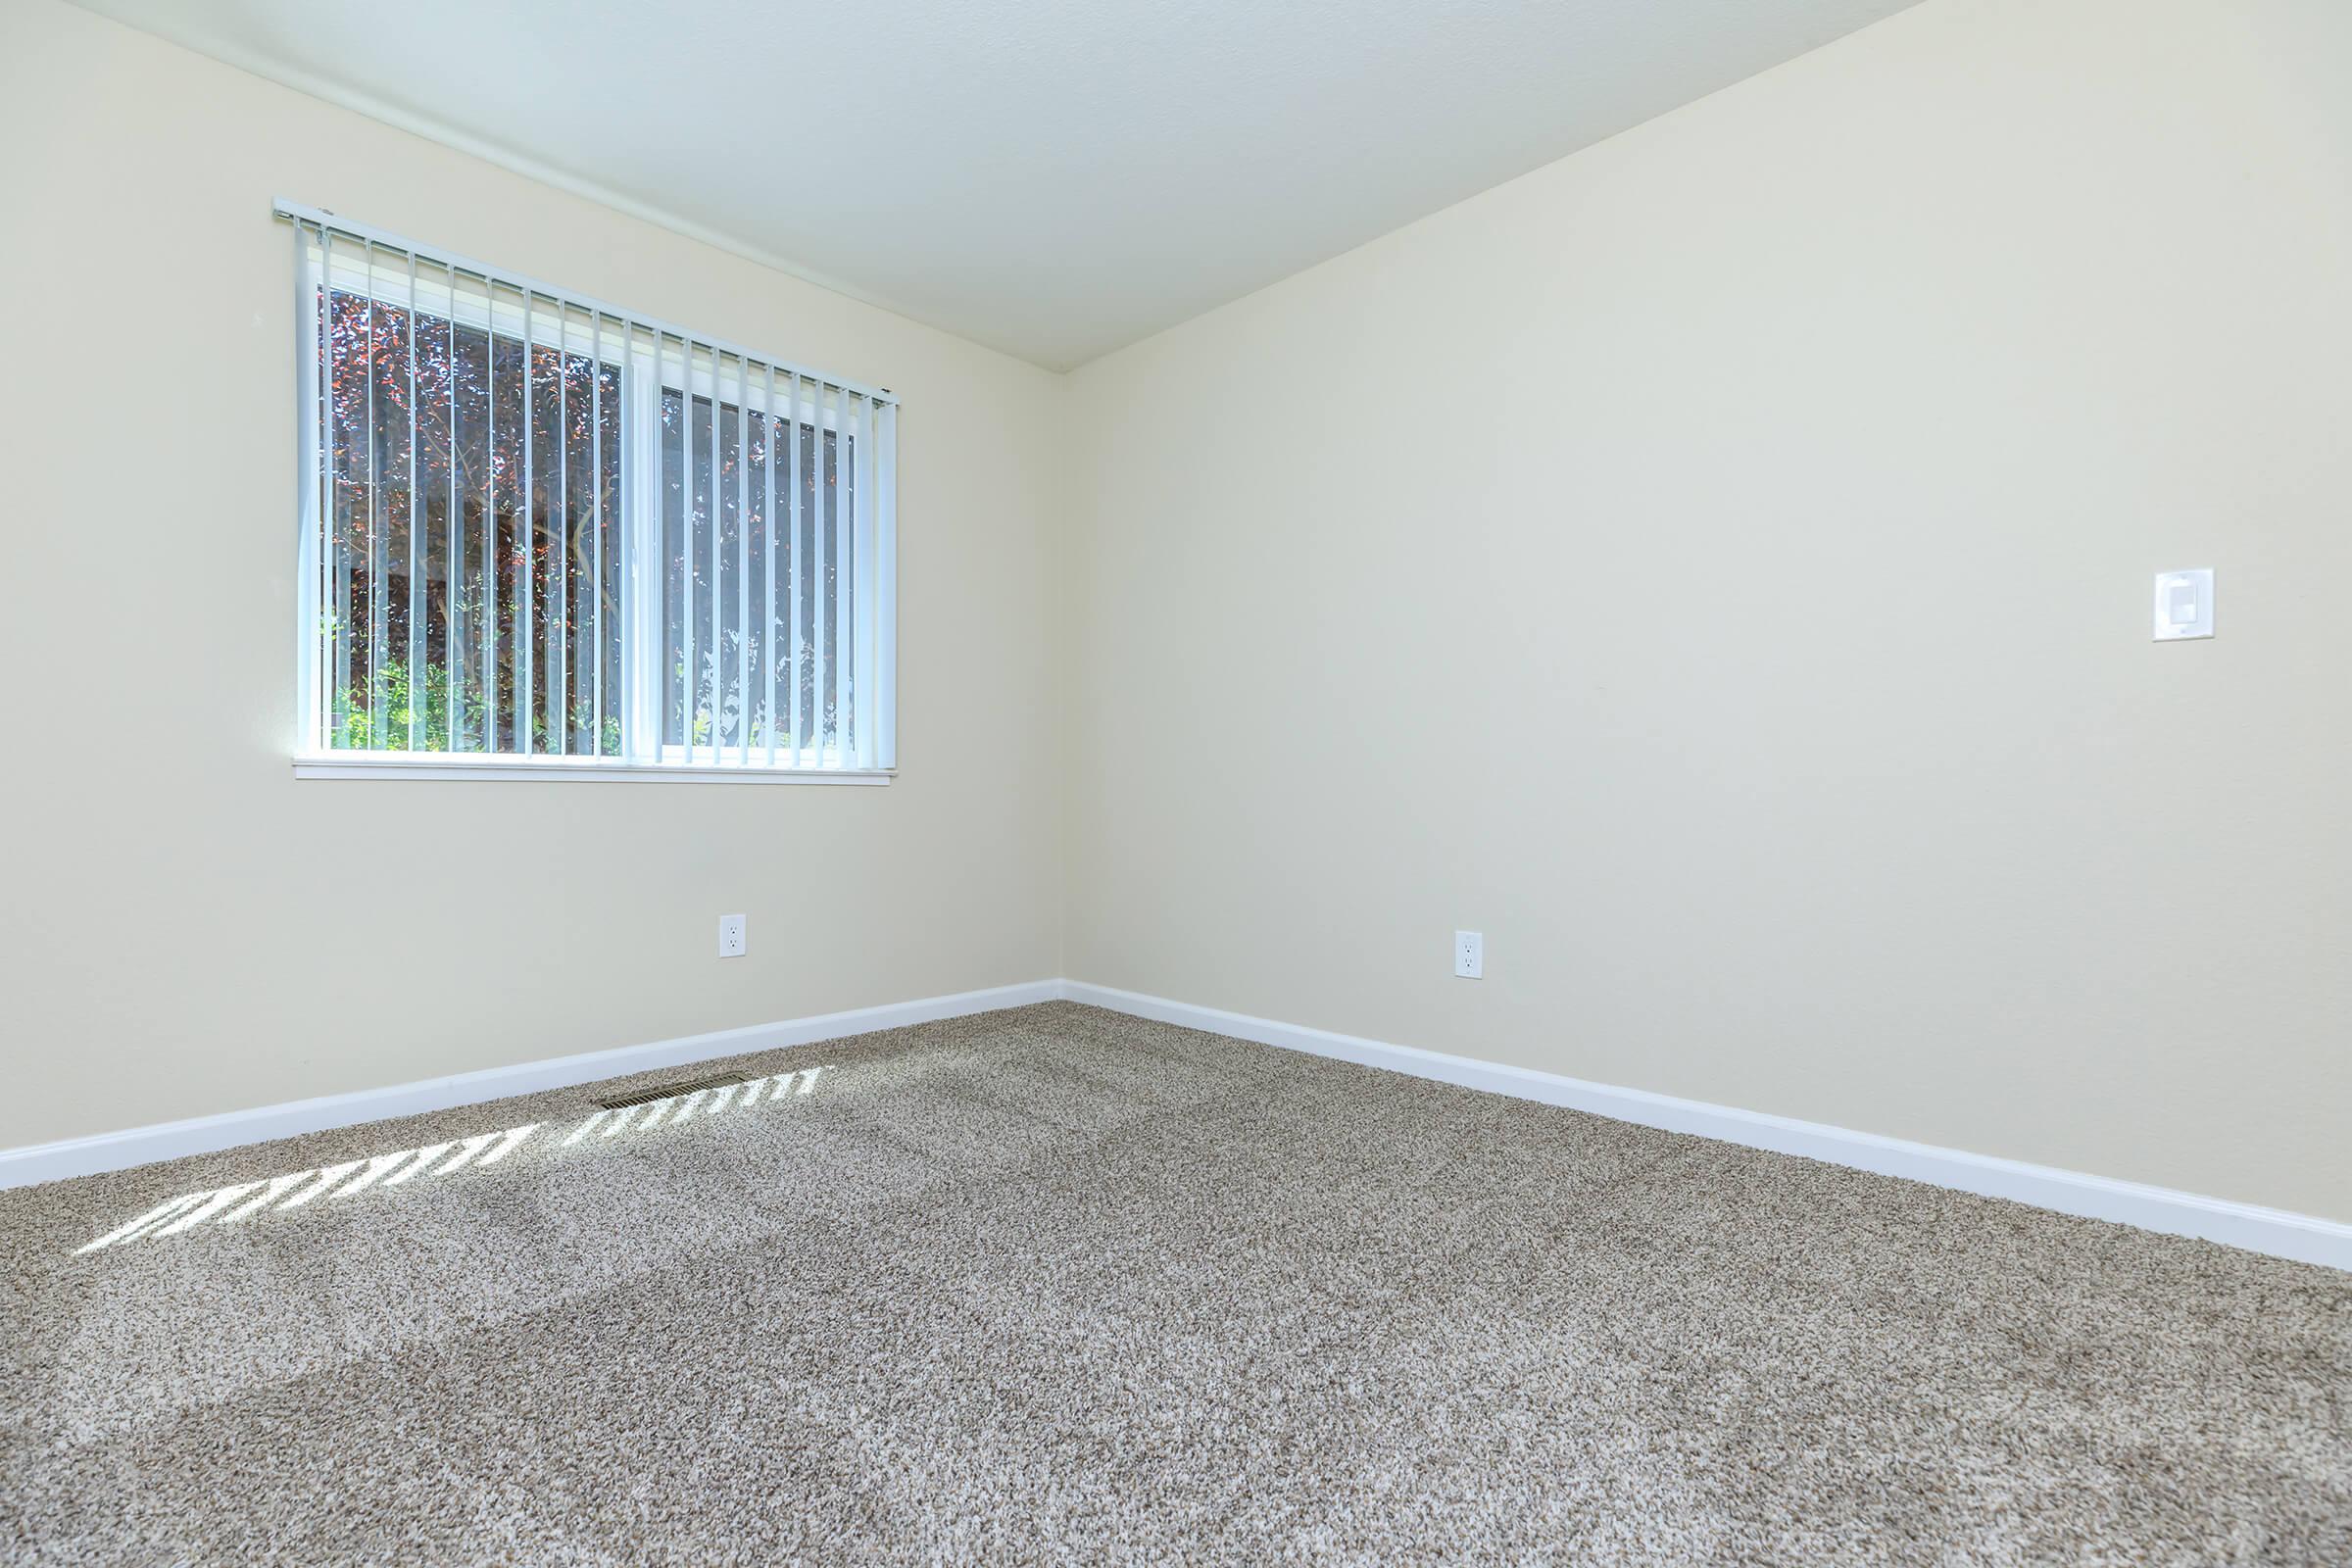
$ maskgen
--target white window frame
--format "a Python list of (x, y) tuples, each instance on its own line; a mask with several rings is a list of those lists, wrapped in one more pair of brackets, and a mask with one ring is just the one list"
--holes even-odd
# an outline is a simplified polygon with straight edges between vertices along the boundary
[[(529, 779), (628, 782), (887, 784), (896, 776), (896, 395), (819, 372), (313, 209), (279, 201), (272, 212), (296, 223), (297, 487), (301, 497), (296, 589), (297, 675), (293, 760), (296, 777), (326, 779)], [(321, 226), (335, 237), (331, 275), (335, 289), (494, 332), (501, 343), (523, 341), (526, 312), (500, 297), (506, 288), (539, 297), (549, 309), (528, 312), (531, 345), (591, 357), (619, 368), (624, 410), (619, 528), (631, 531), (622, 644), (624, 732), (639, 749), (624, 757), (333, 749), (324, 746), (322, 672), (319, 668), (321, 444), (318, 305), (321, 269), (308, 238)], [(800, 750), (800, 760), (764, 761), (765, 745), (669, 745), (663, 733), (666, 693), (646, 654), (663, 655), (665, 583), (646, 579), (663, 555), (660, 408), (669, 390), (767, 416), (833, 431), (844, 454), (856, 443), (858, 478), (872, 487), (852, 523), (853, 591), (835, 635), (851, 641), (861, 679), (871, 683), (858, 721), (872, 733), (845, 758), (838, 740)], [(489, 281), (486, 301), (447, 286), (445, 267)], [(855, 395), (868, 414), (846, 443), (840, 410)], [(793, 399), (790, 380), (778, 384), (771, 403), (765, 374), (745, 374), (750, 368), (793, 378), (815, 394)], [(369, 244), (400, 255), (400, 267), (367, 263)], [(586, 333), (575, 324), (583, 313), (599, 319)], [(412, 280), (410, 255), (421, 264)]]

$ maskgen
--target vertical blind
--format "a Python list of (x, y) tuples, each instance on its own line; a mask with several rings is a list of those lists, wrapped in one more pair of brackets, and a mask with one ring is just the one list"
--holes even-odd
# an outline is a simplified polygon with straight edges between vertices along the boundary
[(303, 754), (423, 761), (884, 771), (894, 768), (896, 399), (888, 392), (823, 374), (306, 208), (278, 204), (295, 234), (302, 524), (300, 665)]

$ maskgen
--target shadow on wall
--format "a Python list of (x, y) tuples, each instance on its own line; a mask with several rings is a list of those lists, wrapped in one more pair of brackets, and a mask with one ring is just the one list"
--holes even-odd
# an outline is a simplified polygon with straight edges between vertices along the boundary
[[(323, 1199), (339, 1200), (370, 1189), (390, 1190), (419, 1179), (436, 1180), (497, 1164), (532, 1140), (545, 1124), (535, 1122), (461, 1140), (433, 1144), (179, 1196), (76, 1250), (76, 1256), (137, 1241), (242, 1223), (268, 1211), (284, 1212), (305, 1207)], [(604, 1139), (718, 1115), (811, 1093), (828, 1066), (817, 1066), (692, 1092), (622, 1108), (598, 1110), (572, 1129), (558, 1147), (568, 1148), (596, 1134)]]

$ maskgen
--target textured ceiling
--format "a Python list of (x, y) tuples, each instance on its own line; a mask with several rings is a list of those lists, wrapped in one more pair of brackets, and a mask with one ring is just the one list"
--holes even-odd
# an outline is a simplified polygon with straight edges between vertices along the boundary
[[(879, 0), (864, 4), (755, 4), (748, 0), (407, 0), (398, 7), (319, 0), (81, 0), (90, 9), (1051, 368), (1064, 368), (1140, 338), (1904, 8), (1913, 0)], [(330, 191), (288, 193), (333, 206)]]

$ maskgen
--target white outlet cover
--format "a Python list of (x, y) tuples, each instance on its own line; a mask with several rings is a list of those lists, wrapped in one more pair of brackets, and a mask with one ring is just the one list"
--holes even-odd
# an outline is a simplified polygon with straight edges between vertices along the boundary
[(1454, 934), (1454, 974), (1458, 977), (1474, 979), (1483, 978), (1483, 933), (1457, 930)]
[(730, 914), (719, 917), (718, 953), (721, 957), (733, 957), (745, 956), (748, 947), (746, 917), (742, 914)]

